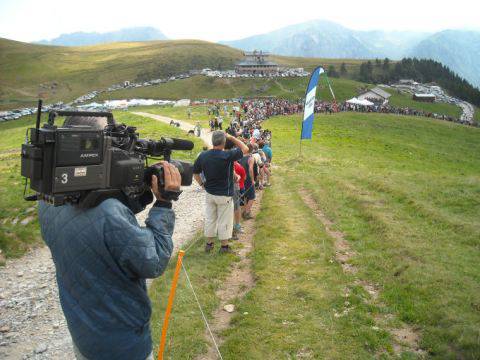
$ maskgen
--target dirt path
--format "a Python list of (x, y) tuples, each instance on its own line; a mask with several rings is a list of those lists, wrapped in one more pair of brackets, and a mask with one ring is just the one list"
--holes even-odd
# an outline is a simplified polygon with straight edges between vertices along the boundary
[(460, 119), (460, 120), (468, 122), (469, 124), (473, 124), (474, 122), (474, 116), (475, 110), (472, 104), (464, 101), (458, 104), (461, 109), (462, 109), (462, 113)]
[[(43, 246), (30, 252), (22, 258), (8, 261), (5, 267), (0, 268), (0, 359), (74, 359), (70, 337), (62, 311), (59, 303), (55, 272), (49, 249)], [(174, 204), (176, 216), (176, 224), (173, 239), (176, 249), (193, 237), (203, 225), (203, 208), (204, 194), (201, 188), (195, 185), (185, 189), (178, 202)], [(138, 222), (143, 226), (149, 209), (137, 215)]]
[[(219, 307), (214, 312), (210, 326), (215, 338), (216, 343), (220, 346), (222, 342), (221, 333), (229, 327), (231, 319), (236, 312), (226, 312), (225, 306), (233, 303), (235, 299), (242, 298), (254, 285), (254, 277), (251, 268), (251, 260), (248, 256), (253, 249), (253, 239), (255, 235), (255, 220), (251, 220), (243, 222), (244, 233), (239, 236), (239, 241), (242, 246), (237, 254), (241, 260), (233, 264), (231, 271), (216, 294), (220, 301)], [(141, 112), (134, 112), (134, 114), (151, 118), (169, 124), (172, 120), (179, 123), (181, 129), (186, 131), (193, 130), (194, 126), (184, 121), (173, 119), (167, 117)], [(205, 336), (209, 344), (207, 353), (202, 355), (197, 358), (199, 360), (213, 360), (218, 359), (218, 355), (212, 341), (210, 335), (206, 329)], [(258, 192), (256, 201), (252, 209), (252, 214), (255, 216), (259, 211), (263, 192)], [(201, 136), (202, 140), (211, 146), (211, 137), (209, 133), (202, 128)]]
[(293, 90), (285, 88), (278, 80), (275, 80), (275, 84), (278, 85), (281, 90), (287, 93), (293, 93)]
[[(233, 303), (237, 299), (241, 298), (253, 288), (255, 282), (249, 255), (253, 250), (254, 246), (253, 240), (255, 235), (255, 219), (243, 221), (244, 234), (240, 234), (238, 241), (243, 245), (237, 253), (240, 259), (240, 261), (234, 263), (231, 271), (216, 294), (220, 301), (218, 308), (213, 312), (213, 320), (210, 321), (210, 326), (215, 338), (216, 343), (220, 346), (223, 341), (221, 333), (229, 327), (231, 319), (235, 314), (235, 310), (232, 312), (227, 312), (224, 307)], [(205, 337), (209, 344), (207, 353), (197, 357), (197, 360), (215, 360), (219, 358), (209, 333), (205, 330)], [(254, 217), (259, 213), (263, 192), (257, 192), (257, 198), (252, 209), (252, 213)]]
[[(341, 265), (344, 273), (355, 274), (358, 270), (354, 265), (350, 264), (350, 260), (357, 254), (351, 248), (349, 243), (342, 232), (333, 230), (334, 224), (325, 214), (310, 193), (307, 190), (303, 189), (298, 192), (303, 201), (312, 211), (317, 218), (323, 225), (327, 234), (334, 239), (335, 255), (335, 260)], [(418, 331), (405, 323), (401, 328), (389, 328), (388, 322), (395, 316), (392, 314), (385, 314), (374, 319), (378, 327), (382, 327), (389, 331), (395, 342), (393, 345), (394, 352), (399, 356), (405, 350), (413, 352), (421, 356), (425, 353), (419, 346), (420, 339), (420, 335)], [(380, 290), (380, 286), (360, 279), (355, 279), (354, 284), (362, 287), (370, 296), (370, 302), (381, 307), (386, 306), (379, 300)], [(344, 314), (339, 313), (334, 315), (339, 317)], [(346, 294), (350, 290), (346, 289)]]
[[(233, 264), (231, 271), (216, 294), (220, 301), (219, 307), (214, 311), (213, 318), (210, 323), (210, 326), (215, 338), (216, 343), (220, 346), (222, 342), (221, 333), (229, 327), (231, 319), (236, 312), (226, 312), (225, 306), (233, 303), (235, 299), (242, 298), (254, 285), (254, 277), (251, 268), (251, 260), (248, 256), (253, 249), (253, 239), (255, 235), (255, 220), (243, 221), (244, 234), (239, 235), (239, 241), (242, 245), (237, 254), (241, 260)], [(134, 114), (147, 117), (169, 124), (172, 120), (179, 123), (181, 129), (186, 131), (193, 130), (194, 126), (184, 121), (173, 119), (167, 117), (141, 112), (134, 112)], [(218, 359), (218, 355), (212, 341), (209, 333), (205, 329), (205, 337), (209, 344), (207, 353), (198, 357), (197, 360), (213, 360)], [(256, 201), (252, 209), (252, 214), (255, 216), (259, 211), (263, 192), (258, 192)], [(211, 146), (211, 136), (203, 128), (200, 136), (203, 141)]]
[[(60, 306), (54, 268), (49, 249), (43, 246), (31, 251), (22, 258), (8, 261), (4, 267), (0, 267), (0, 359), (10, 360), (27, 359), (57, 359), (65, 360), (74, 359), (71, 340), (65, 320)], [(203, 209), (204, 195), (203, 190), (195, 184), (190, 187), (186, 188), (180, 198), (174, 205), (176, 216), (176, 222), (173, 240), (176, 249), (193, 237), (203, 225)], [(143, 226), (149, 209), (137, 215), (137, 220)], [(202, 138), (207, 139), (206, 133)], [(161, 121), (171, 121), (157, 119)]]
[[(173, 121), (180, 124), (180, 129), (181, 129), (187, 132), (194, 130), (194, 125), (191, 124), (185, 121), (175, 119), (159, 115), (143, 112), (132, 112), (133, 114), (146, 117), (162, 122), (169, 125), (171, 121)], [(200, 137), (204, 142), (206, 144), (211, 147), (211, 135), (204, 129), (202, 129)]]

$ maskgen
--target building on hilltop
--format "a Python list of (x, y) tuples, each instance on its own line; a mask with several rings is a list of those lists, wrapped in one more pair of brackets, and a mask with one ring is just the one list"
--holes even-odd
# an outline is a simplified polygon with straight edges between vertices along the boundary
[(360, 100), (368, 100), (375, 103), (386, 103), (391, 96), (392, 95), (379, 87), (376, 87), (372, 89), (365, 92), (358, 96), (359, 101)]
[(268, 59), (269, 53), (262, 51), (256, 50), (252, 52), (244, 52), (244, 59), (237, 63), (235, 67), (235, 71), (239, 74), (262, 75), (267, 75), (278, 72), (279, 68), (278, 64)]

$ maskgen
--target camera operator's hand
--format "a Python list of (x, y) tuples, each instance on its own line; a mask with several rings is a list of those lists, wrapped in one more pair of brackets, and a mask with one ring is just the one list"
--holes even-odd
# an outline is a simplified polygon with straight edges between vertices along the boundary
[[(179, 170), (173, 165), (165, 161), (160, 162), (164, 170), (165, 184), (165, 191), (179, 191), (181, 184), (181, 176)], [(157, 200), (166, 201), (162, 197), (158, 187), (158, 179), (154, 174), (152, 177), (151, 189)]]

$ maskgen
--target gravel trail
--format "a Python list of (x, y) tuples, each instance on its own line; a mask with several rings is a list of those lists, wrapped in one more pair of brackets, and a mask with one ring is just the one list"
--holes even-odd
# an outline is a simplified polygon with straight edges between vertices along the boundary
[[(21, 258), (7, 261), (6, 265), (0, 268), (0, 359), (10, 360), (27, 359), (60, 359), (65, 360), (74, 359), (71, 338), (60, 306), (54, 268), (49, 249), (45, 245), (31, 251)], [(184, 190), (179, 200), (174, 205), (176, 216), (176, 224), (173, 238), (175, 250), (193, 237), (203, 225), (203, 203), (204, 195), (203, 190), (195, 184)], [(149, 209), (137, 215), (138, 222), (143, 226)], [(156, 120), (171, 122), (168, 118)], [(182, 128), (186, 128), (188, 124), (182, 123)]]
[[(144, 112), (131, 112), (134, 114), (141, 116), (147, 117), (164, 123), (169, 124), (172, 120), (180, 124), (180, 129), (181, 129), (187, 132), (194, 129), (194, 125), (191, 124), (185, 121), (174, 119), (167, 117)], [(211, 146), (211, 137), (210, 133), (207, 132), (206, 129), (202, 129), (201, 132), (200, 138), (209, 146)]]

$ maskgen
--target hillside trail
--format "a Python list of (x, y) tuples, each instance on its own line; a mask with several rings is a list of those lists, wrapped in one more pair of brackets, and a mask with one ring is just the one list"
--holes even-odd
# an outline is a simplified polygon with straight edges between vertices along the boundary
[[(194, 130), (194, 125), (191, 124), (185, 121), (175, 119), (160, 115), (153, 114), (144, 112), (132, 112), (133, 114), (146, 117), (162, 122), (169, 125), (172, 121), (180, 124), (180, 129), (188, 132)], [(204, 142), (206, 144), (211, 148), (211, 135), (205, 129), (201, 129), (201, 133), (200, 137)]]
[[(46, 359), (63, 360), (75, 359), (70, 335), (60, 306), (54, 266), (49, 249), (45, 246), (41, 246), (32, 250), (19, 259), (8, 260), (5, 266), (0, 268), (0, 358), (7, 360), (30, 359), (42, 360)], [(202, 189), (195, 182), (191, 187), (186, 187), (179, 200), (174, 205), (176, 220), (173, 240), (176, 250), (190, 240), (203, 226), (203, 212), (204, 194)], [(137, 214), (137, 219), (140, 225), (144, 225), (149, 209)], [(181, 129), (188, 131), (191, 125), (175, 120), (181, 123)], [(170, 123), (171, 119), (155, 116), (156, 120)], [(211, 143), (206, 133), (202, 137), (206, 143)], [(151, 113), (146, 116), (151, 117)]]
[[(237, 300), (242, 298), (255, 286), (255, 278), (252, 269), (252, 262), (249, 256), (254, 248), (254, 239), (256, 231), (255, 224), (255, 218), (260, 210), (263, 192), (259, 191), (255, 202), (252, 208), (253, 219), (249, 220), (243, 222), (244, 233), (239, 235), (238, 242), (242, 245), (236, 253), (240, 260), (232, 265), (231, 271), (223, 282), (220, 288), (216, 291), (216, 295), (219, 299), (219, 306), (214, 310), (212, 320), (209, 321), (210, 328), (215, 338), (215, 342), (219, 346), (223, 343), (222, 332), (229, 328), (231, 319), (236, 313), (235, 309), (231, 312), (226, 311), (225, 306), (232, 304)], [(206, 353), (196, 357), (196, 360), (217, 360), (219, 357), (209, 332), (205, 330), (205, 337), (208, 342), (208, 349)]]
[[(351, 247), (349, 242), (343, 232), (335, 230), (335, 223), (328, 218), (310, 192), (305, 189), (300, 189), (299, 194), (303, 202), (313, 213), (323, 226), (327, 235), (334, 239), (335, 261), (339, 263), (345, 273), (350, 274), (355, 277), (358, 270), (356, 266), (351, 264), (351, 261), (357, 254)], [(400, 357), (403, 351), (408, 351), (416, 354), (421, 357), (425, 356), (425, 351), (420, 348), (420, 334), (417, 329), (407, 324), (403, 323), (401, 327), (392, 328), (389, 323), (396, 315), (390, 313), (386, 313), (373, 318), (377, 328), (383, 328), (390, 333), (394, 341), (393, 346), (393, 350), (396, 356)], [(369, 294), (370, 298), (367, 302), (383, 308), (387, 307), (380, 299), (381, 285), (356, 278), (354, 284), (360, 286)], [(346, 314), (347, 309), (342, 313), (335, 313), (335, 317), (340, 317)], [(345, 288), (345, 295), (349, 295), (351, 289)], [(376, 358), (382, 357), (380, 352)]]
[(463, 101), (459, 103), (459, 107), (462, 109), (462, 113), (460, 119), (460, 120), (468, 122), (469, 124), (473, 124), (474, 122), (474, 117), (475, 109), (473, 105), (465, 101)]

